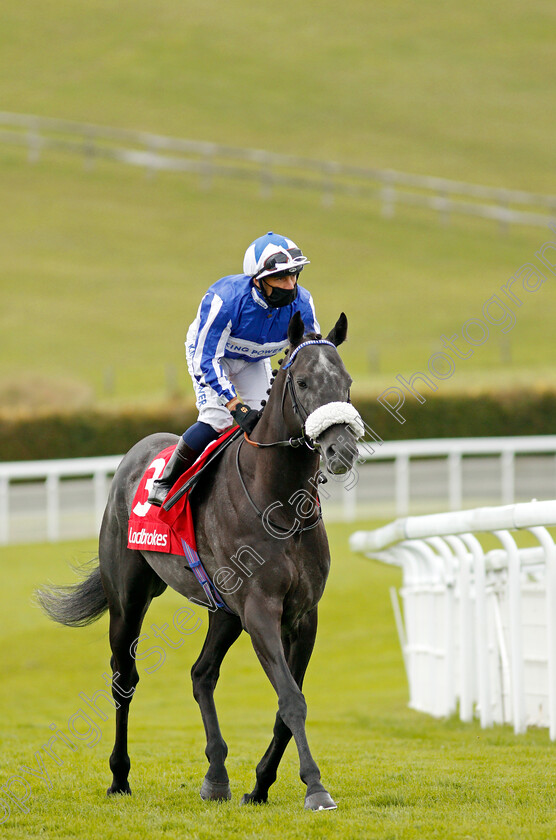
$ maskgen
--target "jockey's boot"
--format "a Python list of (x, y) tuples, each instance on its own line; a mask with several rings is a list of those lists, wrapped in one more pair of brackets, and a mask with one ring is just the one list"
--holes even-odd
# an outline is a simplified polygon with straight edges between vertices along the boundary
[(167, 464), (161, 477), (153, 482), (153, 486), (148, 498), (148, 503), (158, 506), (163, 504), (169, 492), (174, 484), (183, 473), (192, 465), (199, 455), (199, 451), (193, 449), (180, 437), (177, 445)]

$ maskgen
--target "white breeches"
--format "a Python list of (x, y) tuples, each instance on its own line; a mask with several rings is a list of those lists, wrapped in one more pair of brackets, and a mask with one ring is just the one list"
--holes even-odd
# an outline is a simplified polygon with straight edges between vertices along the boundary
[[(267, 398), (267, 391), (270, 386), (271, 378), (271, 365), (269, 359), (264, 359), (253, 362), (249, 362), (241, 359), (229, 359), (223, 358), (220, 363), (242, 402), (257, 410), (261, 408), (261, 402)], [(186, 352), (188, 368), (191, 376), (196, 397), (196, 405), (199, 412), (198, 420), (211, 426), (220, 433), (230, 427), (234, 423), (231, 414), (211, 387), (200, 385), (193, 376), (190, 355)]]

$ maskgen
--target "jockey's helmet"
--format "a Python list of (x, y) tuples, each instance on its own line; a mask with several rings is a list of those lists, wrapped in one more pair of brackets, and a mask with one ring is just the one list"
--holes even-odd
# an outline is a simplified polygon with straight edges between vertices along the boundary
[(310, 262), (292, 240), (270, 231), (250, 244), (245, 253), (243, 267), (244, 274), (258, 278), (262, 278), (274, 275), (297, 274)]

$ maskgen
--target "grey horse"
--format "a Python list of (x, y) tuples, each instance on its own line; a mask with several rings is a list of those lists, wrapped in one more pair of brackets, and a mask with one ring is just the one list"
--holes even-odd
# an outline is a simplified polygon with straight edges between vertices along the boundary
[[(357, 456), (356, 435), (341, 408), (357, 413), (348, 399), (351, 380), (336, 349), (347, 337), (347, 319), (343, 313), (327, 337), (305, 333), (299, 312), (290, 321), (285, 363), (277, 371), (260, 419), (252, 435), (238, 437), (204, 470), (191, 497), (198, 553), (210, 578), (218, 588), (227, 609), (219, 609), (209, 602), (209, 625), (203, 648), (192, 669), (193, 693), (200, 707), (207, 738), (206, 753), (209, 765), (201, 790), (202, 799), (225, 800), (232, 797), (226, 768), (227, 746), (221, 734), (213, 697), (223, 658), (244, 629), (249, 634), (254, 649), (279, 699), (272, 740), (256, 769), (254, 790), (243, 796), (242, 803), (264, 803), (277, 774), (278, 765), (292, 734), (299, 754), (300, 776), (306, 786), (305, 807), (314, 811), (337, 807), (322, 783), (319, 769), (311, 753), (305, 730), (307, 707), (301, 687), (315, 642), (318, 604), (326, 585), (331, 556), (318, 500), (321, 455), (327, 472), (338, 475), (351, 469)], [(169, 586), (196, 603), (206, 603), (206, 594), (182, 556), (127, 547), (128, 522), (135, 491), (147, 467), (161, 450), (177, 442), (173, 434), (154, 434), (140, 441), (124, 457), (114, 477), (100, 532), (99, 564), (85, 580), (71, 587), (53, 587), (39, 590), (39, 602), (52, 619), (70, 626), (85, 626), (109, 609), (111, 657), (116, 718), (116, 735), (110, 762), (113, 779), (108, 794), (130, 794), (127, 737), (129, 706), (139, 678), (133, 653), (149, 604)], [(306, 435), (306, 418), (328, 414), (328, 406), (335, 407), (325, 426), (311, 441)], [(334, 420), (339, 405), (339, 421)]]

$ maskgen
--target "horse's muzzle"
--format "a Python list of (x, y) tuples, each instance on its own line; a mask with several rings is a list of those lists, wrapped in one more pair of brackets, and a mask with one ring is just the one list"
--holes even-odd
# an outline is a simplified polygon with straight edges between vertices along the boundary
[(344, 424), (338, 424), (326, 430), (318, 439), (319, 449), (324, 459), (327, 472), (333, 475), (343, 475), (351, 470), (358, 456), (358, 450), (355, 437), (349, 428)]

